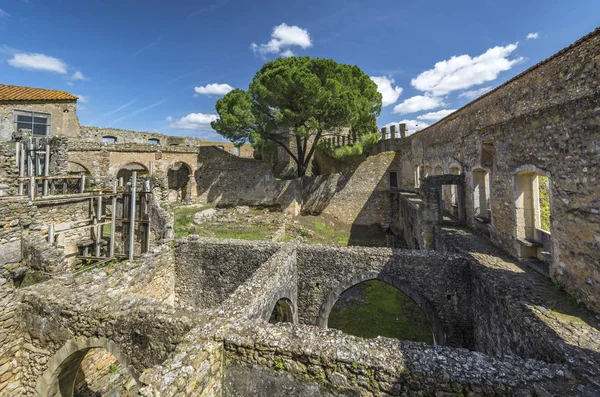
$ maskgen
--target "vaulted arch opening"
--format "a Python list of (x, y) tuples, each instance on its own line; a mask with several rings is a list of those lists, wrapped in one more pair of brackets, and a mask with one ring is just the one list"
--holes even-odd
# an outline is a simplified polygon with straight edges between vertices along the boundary
[(269, 319), (269, 323), (280, 323), (284, 322), (293, 323), (294, 321), (294, 315), (293, 304), (288, 298), (282, 298), (277, 301)]
[(111, 395), (119, 395), (126, 391), (135, 393), (139, 386), (137, 373), (131, 366), (128, 359), (113, 342), (100, 338), (79, 338), (68, 342), (53, 356), (48, 361), (48, 368), (38, 380), (35, 395), (53, 397)]
[(446, 335), (439, 318), (430, 303), (415, 291), (393, 278), (378, 274), (367, 274), (358, 275), (336, 286), (326, 297), (319, 311), (316, 325), (326, 328), (335, 328), (347, 333), (368, 338), (383, 336), (397, 339), (419, 341), (432, 344), (446, 344)]
[(338, 329), (346, 333), (367, 338), (374, 338), (379, 336), (423, 342), (433, 344), (434, 340), (432, 330), (424, 313), (410, 297), (395, 287), (380, 280), (368, 280), (353, 286), (343, 292), (331, 310), (328, 320), (328, 327)]
[(191, 167), (182, 162), (177, 162), (170, 167), (168, 171), (168, 185), (170, 190), (169, 195), (170, 200), (175, 201), (180, 201), (182, 202), (189, 201), (191, 194), (190, 175), (192, 175)]
[(137, 176), (150, 173), (147, 168), (143, 165), (139, 163), (133, 162), (124, 165), (120, 168), (117, 174), (117, 180), (123, 182), (123, 184), (127, 184), (131, 178), (134, 170), (139, 175)]

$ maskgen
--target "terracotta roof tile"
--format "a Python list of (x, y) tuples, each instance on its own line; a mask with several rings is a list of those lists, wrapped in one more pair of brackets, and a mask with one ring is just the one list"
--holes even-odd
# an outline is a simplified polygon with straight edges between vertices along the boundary
[(41, 101), (64, 100), (73, 101), (77, 100), (77, 97), (66, 92), (62, 91), (45, 89), (16, 86), (0, 84), (0, 102), (5, 101)]

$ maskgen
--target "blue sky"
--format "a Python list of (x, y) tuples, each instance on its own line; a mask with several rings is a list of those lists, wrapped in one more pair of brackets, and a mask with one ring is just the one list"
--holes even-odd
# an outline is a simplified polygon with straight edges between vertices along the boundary
[(292, 54), (331, 58), (343, 63), (356, 64), (377, 82), (384, 97), (384, 106), (378, 124), (383, 126), (393, 122), (407, 122), (412, 130), (422, 128), (568, 45), (596, 28), (600, 21), (600, 0), (555, 1), (522, 0), (432, 1), (402, 0), (340, 1), (245, 1), (223, 0), (200, 1), (116, 0), (0, 0), (0, 83), (64, 90), (79, 96), (78, 113), (81, 124), (193, 136), (211, 140), (221, 138), (208, 126), (215, 113), (214, 102), (230, 88), (246, 88), (253, 75), (265, 61)]

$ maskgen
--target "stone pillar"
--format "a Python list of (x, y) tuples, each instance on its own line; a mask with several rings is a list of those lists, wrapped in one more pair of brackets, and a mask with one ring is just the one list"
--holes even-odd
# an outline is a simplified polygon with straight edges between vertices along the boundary
[(406, 124), (405, 123), (401, 123), (399, 126), (400, 134), (400, 138), (406, 138), (408, 135), (408, 129)]
[(342, 141), (342, 146), (345, 146), (346, 144), (346, 136), (343, 136), (341, 137)]
[(342, 137), (338, 136), (336, 138), (336, 147), (339, 147), (341, 143), (341, 138)]
[(381, 134), (382, 140), (386, 140), (387, 138), (387, 127), (382, 127), (381, 130)]
[(396, 139), (396, 125), (391, 125), (390, 128), (390, 133), (391, 139)]

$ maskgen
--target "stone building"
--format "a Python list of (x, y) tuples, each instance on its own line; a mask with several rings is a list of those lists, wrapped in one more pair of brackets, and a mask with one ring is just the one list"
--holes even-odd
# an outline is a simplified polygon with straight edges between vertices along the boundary
[[(75, 99), (46, 98), (37, 131), (51, 131), (52, 139), (40, 138), (35, 149), (26, 149), (29, 131), (36, 131), (34, 99), (17, 99), (17, 88), (7, 88), (13, 97), (2, 97), (3, 128), (10, 128), (0, 147), (0, 395), (63, 396), (92, 392), (152, 396), (600, 396), (600, 122), (597, 114), (600, 107), (600, 28), (429, 127), (408, 137), (404, 127), (381, 131), (381, 139), (370, 153), (353, 159), (318, 158), (323, 173), (293, 180), (278, 180), (271, 165), (193, 139), (77, 125), (77, 134), (71, 136), (66, 122), (50, 110), (74, 115)], [(254, 206), (292, 213), (325, 214), (352, 226), (348, 248), (297, 242), (212, 239), (193, 235), (173, 241), (171, 204), (180, 201), (225, 207)], [(328, 327), (330, 312), (344, 291), (368, 280), (378, 280), (397, 288), (415, 303), (429, 323), (434, 345), (380, 337), (365, 340)], [(136, 199), (133, 172), (144, 176), (138, 191), (152, 190), (152, 200), (139, 200), (146, 216), (137, 223), (149, 246), (128, 257), (105, 254), (116, 238), (104, 235), (103, 224), (137, 222), (134, 211), (129, 219), (111, 218), (106, 208), (123, 208)], [(370, 227), (380, 228), (402, 240), (408, 249), (360, 246), (360, 234)], [(98, 269), (73, 270), (69, 258), (75, 256), (100, 260)], [(43, 176), (22, 167), (33, 151)], [(16, 128), (25, 134), (13, 134), (18, 121), (32, 125)], [(128, 233), (137, 249), (139, 234)], [(102, 255), (80, 254), (86, 247)], [(75, 180), (76, 192), (64, 180)]]
[(62, 91), (15, 86), (0, 84), (0, 141), (11, 141), (13, 131), (20, 129), (30, 129), (34, 136), (48, 136), (55, 135), (73, 137), (79, 137), (79, 122), (76, 112), (77, 97)]

